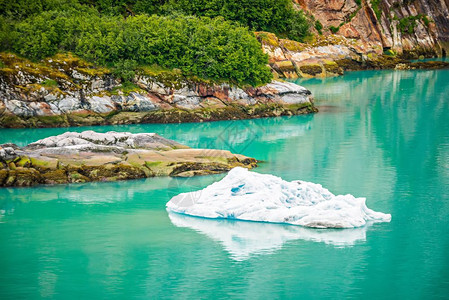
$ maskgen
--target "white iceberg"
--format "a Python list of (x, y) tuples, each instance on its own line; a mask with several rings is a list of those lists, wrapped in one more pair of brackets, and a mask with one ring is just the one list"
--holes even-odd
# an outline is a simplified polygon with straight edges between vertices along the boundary
[(275, 224), (256, 222), (250, 222), (222, 219), (218, 220), (188, 216), (181, 214), (169, 212), (169, 217), (171, 221), (175, 226), (183, 228), (189, 228), (207, 236), (213, 240), (222, 244), (225, 250), (230, 253), (232, 259), (239, 261), (243, 261), (255, 255), (270, 254), (282, 248), (285, 243), (292, 242), (296, 240), (300, 240), (320, 242), (338, 247), (352, 246), (358, 242), (362, 242), (366, 240), (366, 234), (367, 226), (358, 228), (348, 229), (334, 229), (324, 230), (307, 228), (299, 226), (291, 226), (284, 224)]
[(351, 195), (334, 195), (319, 184), (302, 181), (295, 181), (289, 182), (272, 175), (255, 173), (243, 168), (234, 168), (220, 181), (212, 184), (202, 190), (180, 194), (174, 197), (166, 204), (167, 210), (179, 213), (198, 217), (231, 219), (263, 222), (284, 223), (319, 228), (351, 228), (360, 227), (372, 222), (387, 222), (391, 221), (391, 215), (373, 211), (365, 205), (366, 198), (357, 198)]

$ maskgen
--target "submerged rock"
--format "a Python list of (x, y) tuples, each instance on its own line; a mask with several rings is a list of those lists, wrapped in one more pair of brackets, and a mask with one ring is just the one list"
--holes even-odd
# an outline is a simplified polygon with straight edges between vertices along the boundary
[(364, 198), (357, 198), (351, 195), (334, 195), (320, 185), (308, 182), (298, 181), (287, 182), (276, 176), (254, 173), (242, 168), (236, 168), (231, 170), (225, 178), (201, 190), (193, 192), (180, 194), (172, 198), (166, 205), (169, 211), (194, 216), (210, 218), (218, 218), (290, 224), (319, 228), (353, 228), (363, 226), (370, 222), (387, 222), (391, 221), (391, 215), (373, 211), (366, 206)]
[(76, 182), (101, 181), (110, 181), (143, 178), (157, 176), (180, 176), (184, 177), (225, 172), (237, 166), (251, 168), (256, 166), (256, 160), (242, 155), (234, 154), (225, 150), (201, 149), (193, 149), (171, 140), (166, 139), (154, 133), (144, 133), (134, 134), (127, 132), (115, 132), (99, 133), (92, 131), (78, 132), (67, 132), (63, 134), (42, 139), (21, 148), (11, 144), (0, 145), (0, 187), (7, 186), (30, 186), (38, 184), (56, 184)]

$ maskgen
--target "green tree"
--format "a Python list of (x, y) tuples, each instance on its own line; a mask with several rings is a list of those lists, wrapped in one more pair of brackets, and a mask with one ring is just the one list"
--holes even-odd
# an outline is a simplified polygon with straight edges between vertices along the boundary
[(155, 64), (167, 68), (177, 68), (187, 75), (216, 80), (230, 81), (239, 84), (259, 85), (271, 81), (271, 74), (267, 65), (267, 59), (255, 37), (247, 28), (225, 20), (221, 17), (214, 18), (173, 15), (165, 17), (154, 15), (140, 15), (124, 18), (120, 16), (102, 16), (92, 9), (86, 9), (82, 11), (48, 11), (26, 19), (16, 25), (13, 34), (17, 37), (12, 48), (15, 52), (35, 60), (52, 55), (60, 51), (70, 51), (92, 62), (115, 68), (118, 75), (127, 80), (133, 78), (135, 66)]

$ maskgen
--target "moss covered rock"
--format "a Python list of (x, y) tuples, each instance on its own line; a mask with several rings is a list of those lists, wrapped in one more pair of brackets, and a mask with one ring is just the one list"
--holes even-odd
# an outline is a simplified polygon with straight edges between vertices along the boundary
[[(14, 146), (15, 156), (6, 156), (6, 150), (0, 158), (0, 187), (11, 186), (30, 186), (38, 184), (53, 184), (76, 183), (95, 181), (111, 181), (144, 178), (159, 176), (188, 176), (214, 174), (227, 171), (234, 167), (241, 167), (252, 168), (258, 166), (255, 159), (223, 150), (203, 149), (194, 149), (164, 138), (152, 133), (133, 134), (125, 132), (117, 132), (99, 133), (91, 131), (86, 131), (80, 133), (70, 132), (40, 140), (21, 148)], [(12, 152), (10, 145), (4, 149)]]
[(48, 184), (61, 184), (68, 183), (69, 181), (66, 171), (61, 169), (58, 169), (54, 170), (48, 171), (42, 174), (43, 182), (43, 183)]

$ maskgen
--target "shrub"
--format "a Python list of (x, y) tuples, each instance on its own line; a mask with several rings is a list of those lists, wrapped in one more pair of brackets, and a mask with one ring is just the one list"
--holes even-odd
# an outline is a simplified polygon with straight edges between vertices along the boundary
[(380, 5), (381, 7), (381, 0), (370, 0), (372, 8), (375, 13), (378, 20), (380, 21), (382, 12)]
[(213, 17), (222, 16), (226, 19), (236, 21), (247, 26), (252, 30), (273, 32), (279, 35), (287, 37), (294, 40), (301, 41), (310, 34), (309, 29), (310, 25), (306, 18), (301, 11), (293, 10), (292, 0), (170, 0), (166, 7), (183, 12), (186, 14), (193, 14), (199, 16), (204, 16)]
[(322, 35), (322, 31), (323, 27), (322, 23), (318, 20), (316, 20), (315, 23), (315, 28), (318, 32), (321, 36)]
[(329, 25), (329, 30), (334, 34), (338, 32), (339, 28), (340, 27), (330, 26)]
[(124, 19), (120, 16), (101, 16), (94, 11), (66, 11), (47, 11), (22, 21), (15, 26), (15, 33), (17, 37), (12, 50), (22, 55), (35, 60), (52, 55), (60, 51), (70, 51), (90, 61), (103, 65), (116, 68), (116, 74), (125, 79), (129, 80), (134, 77), (134, 69), (139, 65), (157, 65), (168, 68), (178, 68), (185, 74), (208, 79), (229, 81), (239, 84), (259, 85), (271, 81), (271, 74), (267, 65), (267, 59), (254, 35), (246, 28), (227, 21), (220, 17), (212, 19), (205, 17), (201, 18), (178, 15), (167, 17), (140, 15)]

